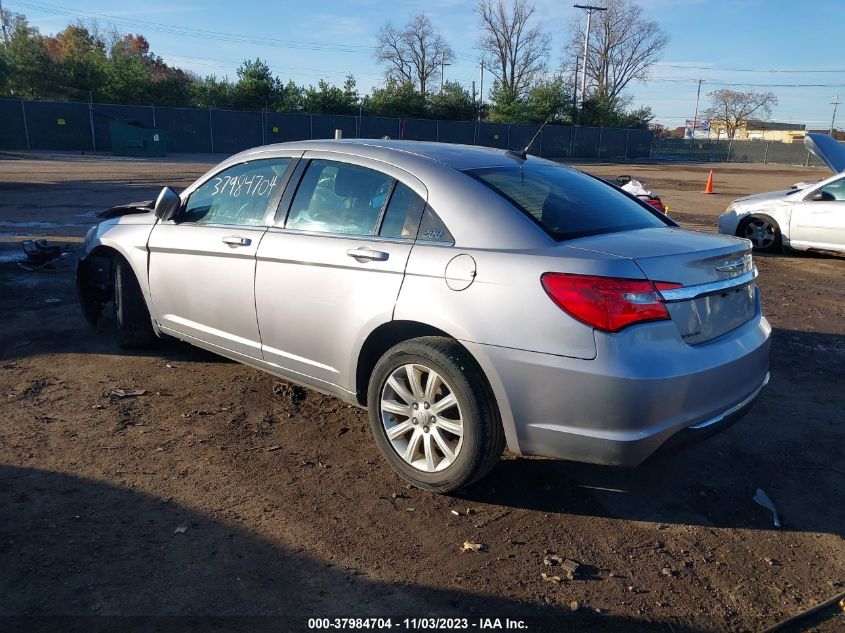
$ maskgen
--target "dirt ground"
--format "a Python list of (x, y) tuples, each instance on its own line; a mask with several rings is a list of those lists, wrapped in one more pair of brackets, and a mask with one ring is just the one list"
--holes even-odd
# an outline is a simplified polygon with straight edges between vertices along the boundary
[[(74, 250), (97, 210), (117, 203), (151, 198), (162, 184), (184, 186), (220, 158), (200, 157), (148, 161), (44, 155), (0, 158), (0, 565), (0, 616), (273, 616), (257, 620), (228, 620), (228, 629), (306, 629), (303, 617), (449, 616), (462, 617), (532, 617), (530, 630), (756, 631), (845, 590), (845, 464), (845, 258), (794, 255), (757, 257), (765, 313), (774, 327), (770, 384), (750, 414), (726, 432), (672, 457), (630, 471), (508, 455), (488, 478), (456, 496), (439, 496), (406, 487), (379, 458), (363, 411), (179, 343), (164, 343), (146, 354), (121, 351), (106, 331), (88, 329), (75, 302), (71, 256), (58, 269), (25, 272), (14, 264), (21, 236), (50, 236)], [(586, 165), (584, 169), (605, 176), (627, 173), (648, 181), (683, 223), (712, 231), (716, 216), (732, 198), (826, 176), (823, 170), (754, 165)], [(789, 630), (842, 631), (845, 624), (841, 609), (831, 608)], [(543, 564), (551, 552), (581, 562), (578, 579), (556, 582), (562, 568)], [(757, 487), (768, 493), (782, 515), (783, 529), (773, 528), (770, 514), (751, 500)], [(3, 620), (27, 630), (44, 621), (68, 631), (72, 620)], [(717, 195), (698, 194), (712, 166)], [(458, 546), (468, 540), (486, 545), (484, 552), (462, 552)], [(143, 389), (145, 394), (120, 399), (114, 389)]]

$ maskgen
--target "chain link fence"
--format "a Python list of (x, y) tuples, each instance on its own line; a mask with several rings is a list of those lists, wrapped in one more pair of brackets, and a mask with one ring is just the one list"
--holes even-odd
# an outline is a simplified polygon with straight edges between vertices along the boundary
[(655, 137), (650, 156), (656, 160), (753, 163), (770, 163), (805, 166), (825, 166), (820, 160), (807, 150), (802, 142), (785, 143), (777, 141), (745, 140), (734, 141), (720, 140), (659, 139)]
[[(362, 116), (306, 114), (226, 110), (18, 100), (0, 100), (0, 150), (18, 150), (111, 151), (110, 122), (121, 121), (163, 133), (169, 152), (230, 154), (263, 144), (300, 140), (334, 138), (336, 130), (341, 130), (344, 138), (388, 138), (478, 145), (503, 149), (521, 150), (531, 143), (540, 126), (535, 125), (464, 121), (450, 121)], [(552, 159), (646, 159), (651, 153), (652, 134), (649, 130), (546, 126), (532, 143), (531, 152)]]
[[(538, 125), (394, 118), (367, 116), (305, 114), (206, 109), (0, 99), (0, 150), (111, 151), (110, 122), (117, 120), (164, 133), (168, 151), (179, 153), (213, 153), (230, 154), (264, 144), (300, 140), (335, 138), (335, 130), (341, 130), (344, 138), (385, 138), (456, 143), (519, 150), (528, 146), (538, 129)], [(771, 141), (736, 141), (661, 139), (648, 130), (548, 125), (531, 144), (531, 152), (549, 159), (639, 160), (776, 163), (795, 165), (818, 166), (823, 164), (800, 143), (789, 144)]]

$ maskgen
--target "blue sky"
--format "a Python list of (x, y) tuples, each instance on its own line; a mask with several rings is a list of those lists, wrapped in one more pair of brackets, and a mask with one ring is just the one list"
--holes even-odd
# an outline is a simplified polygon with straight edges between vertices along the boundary
[[(44, 33), (55, 33), (72, 20), (96, 18), (102, 28), (110, 28), (110, 20), (120, 31), (144, 33), (154, 51), (170, 63), (200, 73), (232, 76), (242, 59), (261, 56), (279, 77), (305, 84), (315, 83), (321, 78), (340, 84), (347, 73), (355, 74), (362, 93), (381, 83), (384, 73), (371, 57), (376, 32), (388, 19), (399, 25), (423, 9), (458, 54), (456, 62), (446, 69), (446, 77), (470, 87), (479, 76), (475, 46), (479, 26), (472, 1), (432, 0), (422, 3), (405, 0), (370, 0), (294, 2), (155, 0), (131, 3), (75, 0), (4, 0), (5, 9), (26, 14)], [(772, 90), (781, 100), (771, 116), (774, 120), (807, 124), (812, 129), (829, 127), (833, 100), (838, 93), (845, 102), (845, 8), (841, 0), (811, 0), (800, 3), (777, 0), (640, 0), (639, 4), (672, 38), (659, 64), (652, 69), (652, 80), (628, 88), (636, 105), (651, 105), (659, 121), (673, 128), (694, 115), (697, 78), (703, 78), (702, 107), (706, 106), (706, 93), (717, 88)], [(537, 18), (552, 37), (549, 64), (552, 69), (561, 63), (561, 49), (576, 11), (569, 2), (535, 0)], [(201, 38), (179, 31), (185, 27), (203, 31)], [(845, 129), (845, 105), (837, 117)], [(790, 87), (795, 84), (822, 84), (816, 87)], [(225, 41), (213, 33), (227, 33)]]

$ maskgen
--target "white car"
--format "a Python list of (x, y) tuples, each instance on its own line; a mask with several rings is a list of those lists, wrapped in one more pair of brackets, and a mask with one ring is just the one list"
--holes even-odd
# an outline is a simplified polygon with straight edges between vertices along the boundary
[(800, 183), (791, 189), (758, 194), (737, 199), (732, 202), (717, 220), (719, 233), (747, 238), (751, 241), (755, 250), (766, 252), (778, 252), (784, 248), (845, 253), (845, 146), (826, 135), (810, 134), (805, 137), (805, 145), (836, 174), (830, 178), (814, 183)]

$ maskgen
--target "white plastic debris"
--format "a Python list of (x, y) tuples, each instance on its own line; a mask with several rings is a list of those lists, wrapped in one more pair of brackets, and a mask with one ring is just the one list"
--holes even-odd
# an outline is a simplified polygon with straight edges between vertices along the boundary
[(781, 524), (777, 510), (773, 502), (763, 490), (758, 488), (755, 493), (753, 500), (759, 505), (767, 509), (772, 513), (774, 525), (775, 527), (780, 528)]
[(621, 189), (635, 196), (651, 196), (651, 191), (645, 188), (645, 187), (640, 181), (632, 179), (627, 183), (621, 187)]

